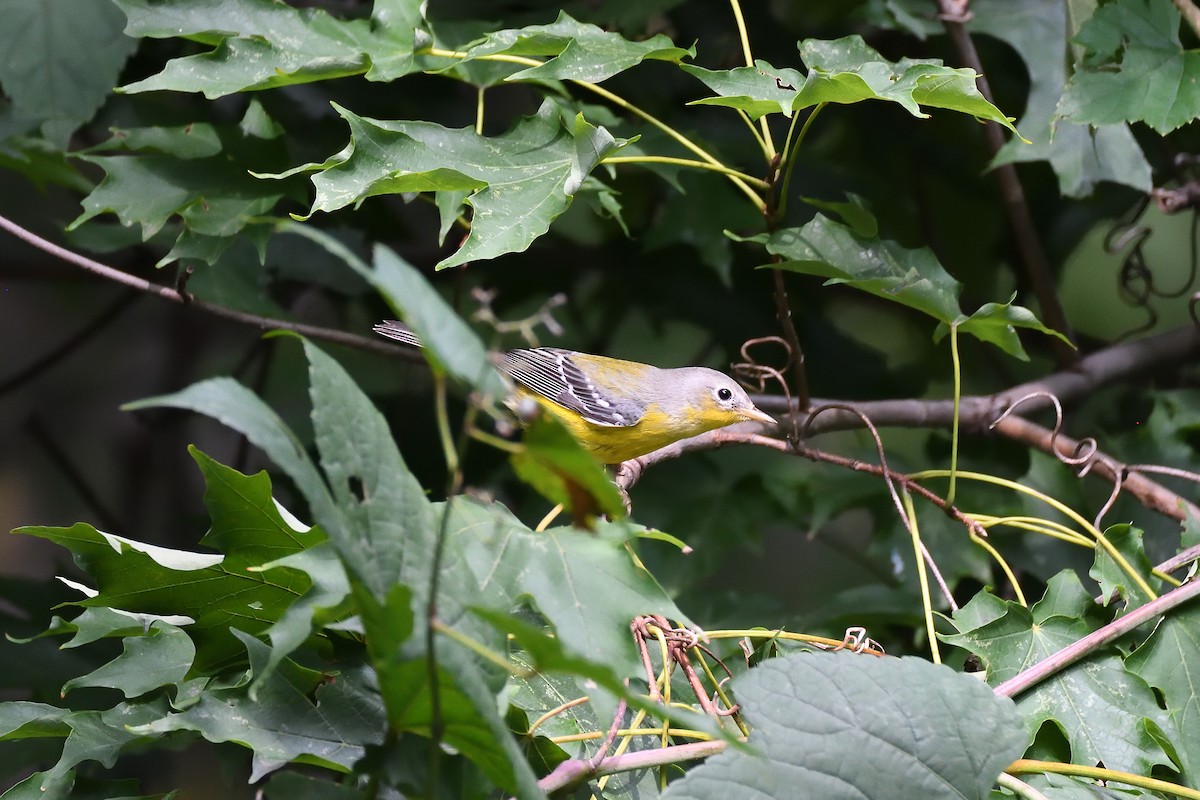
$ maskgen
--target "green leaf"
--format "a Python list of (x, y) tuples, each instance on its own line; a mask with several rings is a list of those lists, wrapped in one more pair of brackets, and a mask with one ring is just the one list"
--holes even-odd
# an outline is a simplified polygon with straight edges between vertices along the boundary
[(128, 17), (127, 33), (132, 36), (161, 38), (184, 37), (217, 47), (210, 52), (173, 59), (156, 75), (122, 87), (122, 92), (133, 93), (158, 90), (202, 92), (209, 100), (242, 91), (264, 89), (361, 74), (369, 80), (390, 81), (414, 70), (413, 48), (420, 15), (417, 2), (380, 4), (376, 20), (340, 20), (319, 9), (300, 9), (269, 0), (201, 0), (195, 1), (115, 0)]
[(829, 278), (826, 285), (842, 283), (923, 312), (946, 324), (953, 322), (961, 314), (958, 301), (961, 285), (944, 270), (933, 253), (927, 248), (907, 249), (891, 241), (862, 238), (846, 226), (818, 214), (801, 228), (788, 228), (772, 233), (767, 243), (767, 251), (786, 260), (771, 267)]
[[(960, 332), (972, 335), (978, 339), (995, 345), (1010, 355), (1025, 361), (1029, 359), (1016, 333), (1016, 328), (1031, 329), (1047, 335), (1051, 335), (1070, 345), (1070, 340), (1063, 334), (1042, 324), (1031, 311), (1021, 306), (1013, 305), (1011, 298), (1007, 304), (987, 303), (967, 318), (961, 318), (955, 324)], [(940, 324), (934, 335), (935, 340), (939, 340), (948, 328)]]
[(107, 687), (120, 690), (128, 700), (162, 687), (179, 684), (185, 679), (196, 654), (196, 648), (186, 633), (179, 628), (156, 622), (146, 635), (125, 637), (123, 654), (86, 675), (68, 681), (63, 688), (63, 695), (76, 688), (91, 687)]
[(516, 473), (545, 497), (567, 509), (575, 523), (586, 527), (588, 519), (602, 513), (613, 519), (626, 517), (624, 501), (603, 466), (579, 444), (562, 423), (548, 414), (542, 414), (525, 427), (522, 448), (510, 458)]
[(1150, 166), (1127, 125), (1123, 123), (1094, 127), (1056, 119), (1057, 106), (1066, 85), (1068, 59), (1068, 4), (1043, 0), (976, 0), (972, 4), (972, 30), (987, 34), (1008, 43), (1022, 58), (1028, 71), (1031, 85), (1024, 113), (1017, 125), (1029, 142), (1013, 139), (1006, 143), (994, 160), (993, 165), (1016, 162), (1048, 161), (1058, 177), (1060, 191), (1067, 196), (1078, 197), (1089, 195), (1100, 181), (1113, 181), (1147, 192), (1152, 184)]
[(800, 43), (800, 55), (809, 72), (804, 76), (792, 69), (778, 69), (764, 61), (756, 61), (754, 66), (721, 71), (712, 71), (688, 65), (681, 68), (702, 81), (720, 96), (698, 100), (694, 104), (727, 106), (740, 109), (754, 117), (777, 112), (790, 116), (794, 112), (825, 103), (851, 104), (871, 99), (897, 103), (915, 117), (928, 117), (923, 108), (941, 108), (996, 122), (1016, 132), (1010, 120), (981, 95), (976, 86), (976, 76), (971, 70), (946, 68), (940, 60), (903, 59), (898, 62), (889, 62), (856, 35), (832, 41), (809, 39)]
[(1126, 659), (1125, 666), (1161, 693), (1166, 704), (1167, 722), (1165, 730), (1169, 731), (1187, 784), (1195, 786), (1200, 778), (1200, 741), (1194, 734), (1200, 721), (1200, 673), (1195, 668), (1200, 652), (1200, 608), (1193, 604), (1182, 609), (1174, 611), (1161, 621), (1147, 640)]
[(658, 34), (644, 41), (634, 42), (615, 32), (605, 31), (594, 25), (579, 22), (560, 9), (559, 18), (552, 24), (497, 31), (488, 35), (483, 42), (470, 48), (463, 59), (464, 63), (488, 55), (551, 56), (550, 60), (539, 66), (528, 68), (507, 76), (508, 81), (533, 80), (574, 80), (599, 83), (648, 59), (679, 63), (682, 58), (695, 55), (694, 48), (687, 50), (676, 47), (666, 35)]
[(807, 204), (824, 212), (831, 212), (837, 215), (857, 236), (870, 239), (878, 236), (878, 222), (875, 216), (867, 206), (865, 199), (853, 193), (848, 192), (846, 201), (828, 201), (810, 197), (804, 197), (798, 198)]
[[(1157, 764), (1170, 764), (1151, 732), (1153, 726), (1166, 730), (1167, 716), (1160, 711), (1150, 688), (1138, 675), (1126, 669), (1120, 658), (1108, 648), (1048, 679), (1017, 698), (1017, 706), (1024, 717), (1026, 729), (1031, 738), (1046, 721), (1058, 727), (1070, 743), (1072, 763), (1092, 765), (1101, 760), (1108, 768), (1146, 774)], [(1073, 572), (1064, 571), (1049, 581), (1045, 597), (1030, 609), (1006, 602), (1003, 615), (973, 628), (979, 617), (968, 611), (964, 625), (953, 619), (960, 633), (942, 636), (945, 641), (967, 649), (986, 660), (988, 682), (994, 686), (1016, 675), (1090, 633), (1093, 627), (1083, 617), (1094, 604)]]
[(83, 212), (69, 225), (69, 231), (104, 213), (114, 213), (124, 226), (141, 226), (143, 240), (149, 240), (170, 220), (178, 216), (190, 232), (200, 236), (222, 238), (239, 234), (258, 217), (270, 211), (288, 192), (288, 188), (255, 179), (247, 173), (245, 167), (224, 156), (184, 160), (171, 156), (153, 155), (131, 156), (92, 156), (80, 157), (104, 170), (105, 178), (83, 201)]
[(185, 160), (211, 157), (221, 154), (222, 144), (217, 129), (209, 123), (194, 123), (183, 126), (134, 128), (130, 129), (111, 128), (111, 138), (94, 149), (102, 151), (120, 149), (136, 152), (152, 152)]
[[(1130, 610), (1150, 601), (1143, 592), (1131, 583), (1131, 578), (1113, 559), (1105, 548), (1098, 546), (1095, 551), (1095, 561), (1089, 575), (1099, 583), (1103, 603), (1107, 605), (1119, 596), (1124, 602), (1126, 610)], [(1154, 584), (1158, 580), (1151, 575), (1152, 563), (1145, 551), (1143, 541), (1143, 531), (1128, 524), (1110, 526), (1103, 534), (1119, 553), (1124, 556), (1134, 569)]]
[(260, 569), (264, 572), (278, 568), (302, 571), (311, 581), (311, 587), (288, 607), (265, 632), (272, 646), (267, 662), (256, 672), (250, 695), (254, 697), (258, 685), (273, 673), (274, 669), (323, 626), (342, 619), (351, 612), (346, 601), (351, 589), (346, 573), (331, 543), (326, 541), (313, 547), (265, 564)]
[(1172, 3), (1143, 0), (1118, 0), (1099, 7), (1080, 31), (1075, 40), (1085, 48), (1085, 57), (1068, 84), (1059, 107), (1062, 116), (1075, 122), (1106, 125), (1129, 121), (1142, 121), (1161, 134), (1166, 134), (1200, 116), (1200, 52), (1182, 49), (1179, 38), (1180, 14)]
[[(214, 742), (238, 742), (253, 750), (251, 783), (292, 761), (348, 771), (365, 753), (365, 746), (382, 742), (386, 725), (379, 698), (363, 670), (344, 670), (327, 682), (323, 675), (287, 662), (258, 686), (256, 699), (250, 697), (246, 686), (205, 690), (197, 703), (184, 712), (167, 715), (132, 730), (141, 736), (189, 729)], [(269, 647), (246, 633), (234, 630), (247, 652), (253, 672), (269, 658)]]
[(64, 149), (76, 128), (91, 119), (106, 99), (128, 57), (136, 47), (136, 41), (121, 34), (122, 16), (109, 0), (9, 0), (4, 5), (4, 22), (0, 30), (0, 83), (17, 113), (38, 120), (43, 136)]
[(17, 531), (56, 541), (71, 550), (80, 566), (97, 581), (99, 593), (80, 604), (156, 614), (182, 614), (196, 620), (188, 629), (197, 647), (197, 670), (210, 669), (243, 649), (230, 635), (230, 625), (252, 632), (263, 632), (310, 584), (305, 574), (292, 570), (276, 570), (268, 577), (248, 569), (320, 542), (323, 538), (319, 531), (297, 532), (285, 521), (270, 495), (270, 481), (264, 472), (250, 477), (212, 461), (193, 448), (192, 452), (207, 482), (206, 502), (213, 524), (203, 543), (223, 548), (224, 556), (175, 550), (136, 542), (97, 530), (82, 522), (70, 528), (28, 527)]
[(38, 794), (24, 795), (30, 797), (67, 798), (74, 777), (73, 768), (85, 761), (96, 761), (108, 768), (113, 767), (122, 750), (129, 744), (148, 738), (145, 734), (134, 732), (132, 728), (162, 717), (166, 712), (165, 701), (123, 703), (104, 711), (81, 711), (68, 714), (61, 719), (69, 729), (60, 759), (52, 769), (34, 776), (27, 789), (37, 789)]
[(979, 680), (912, 657), (880, 659), (848, 653), (824, 654), (802, 653), (768, 660), (733, 681), (733, 691), (751, 731), (747, 748), (731, 748), (711, 758), (669, 786), (663, 797), (671, 800), (725, 798), (753, 795), (788, 800), (795, 798), (986, 798), (1000, 772), (1021, 754), (1026, 738), (1011, 701), (994, 696)]
[(420, 546), (433, 538), (434, 518), (422, 487), (408, 470), (383, 417), (337, 362), (306, 340), (303, 345), (309, 362), (310, 391), (315, 439), (335, 506), (316, 518), (326, 530), (353, 580), (359, 582), (381, 604), (396, 583), (413, 587), (426, 584), (433, 562), (433, 549)]
[(473, 208), (471, 231), (459, 250), (438, 264), (439, 269), (526, 250), (568, 206), (590, 171), (624, 144), (602, 128), (594, 127), (580, 116), (571, 121), (561, 120), (554, 104), (546, 102), (535, 116), (523, 118), (510, 131), (495, 137), (482, 137), (471, 128), (449, 129), (431, 122), (374, 120), (334, 105), (351, 128), (351, 142), (343, 151), (322, 164), (311, 164), (269, 177), (284, 178), (302, 171), (312, 171), (316, 193), (311, 212), (335, 210), (375, 195), (414, 192), (472, 191), (465, 201)]
[(692, 65), (682, 65), (681, 69), (701, 81), (720, 96), (691, 101), (691, 105), (711, 105), (735, 108), (746, 112), (754, 120), (771, 113), (782, 113), (790, 117), (797, 97), (797, 91), (804, 83), (804, 75), (795, 69), (778, 69), (764, 60), (756, 60), (754, 67), (742, 67), (726, 70), (710, 70)]
[(71, 729), (62, 720), (70, 711), (41, 703), (21, 701), (0, 702), (0, 741), (5, 741), (33, 737), (65, 737)]

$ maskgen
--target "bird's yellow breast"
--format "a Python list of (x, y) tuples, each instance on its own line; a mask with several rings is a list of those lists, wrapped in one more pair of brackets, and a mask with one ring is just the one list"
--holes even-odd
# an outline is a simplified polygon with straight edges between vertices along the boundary
[(632, 426), (607, 426), (591, 423), (577, 413), (522, 387), (517, 387), (517, 394), (522, 397), (532, 397), (545, 410), (561, 422), (579, 443), (602, 463), (617, 464), (649, 453), (680, 440), (739, 421), (736, 416), (715, 408), (695, 408), (693, 413), (680, 417), (667, 414), (658, 405), (652, 404), (647, 407), (641, 419)]

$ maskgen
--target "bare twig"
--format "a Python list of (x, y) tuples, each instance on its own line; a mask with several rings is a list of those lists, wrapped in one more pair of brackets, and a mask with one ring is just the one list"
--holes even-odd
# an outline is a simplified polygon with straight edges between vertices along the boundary
[(50, 242), (0, 215), (0, 228), (44, 252), (98, 276), (174, 303), (182, 304), (215, 316), (262, 330), (288, 330), (314, 339), (401, 358), (417, 363), (423, 363), (423, 357), (411, 348), (398, 347), (378, 338), (369, 338), (338, 330), (246, 313), (205, 301), (163, 285), (153, 283), (99, 262)]

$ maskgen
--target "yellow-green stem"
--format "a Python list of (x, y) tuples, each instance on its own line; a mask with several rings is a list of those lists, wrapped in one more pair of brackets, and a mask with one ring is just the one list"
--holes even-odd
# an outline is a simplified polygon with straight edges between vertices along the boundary
[[(748, 33), (740, 5), (739, 0), (729, 0), (737, 27), (746, 63), (750, 68), (755, 66), (748, 37)], [(766, 115), (759, 118), (762, 134), (762, 138), (768, 162), (775, 157), (776, 153)]]
[[(721, 162), (705, 150), (678, 131), (634, 104), (594, 83), (578, 80), (571, 80), (570, 82), (594, 93), (641, 118), (657, 128), (708, 163), (723, 166)], [(502, 54), (479, 56), (478, 60), (498, 61), (532, 67), (540, 66), (543, 62), (527, 57)], [(730, 179), (751, 201), (761, 213), (765, 208), (765, 202), (740, 178), (730, 175)], [(466, 56), (466, 52), (431, 47), (421, 49), (416, 53), (460, 60)]]
[(918, 521), (910, 492), (905, 491), (902, 496), (913, 546), (922, 600), (922, 604), (930, 647), (932, 661), (937, 664), (941, 664), (940, 655), (934, 624), (932, 605), (924, 556), (921, 544)]
[(603, 158), (601, 164), (625, 164), (658, 163), (675, 165), (690, 168), (707, 170), (738, 178), (763, 190), (768, 189), (769, 185), (766, 181), (720, 164), (714, 164), (707, 162), (668, 156), (611, 156)]
[[(1100, 530), (1072, 509), (1054, 498), (1016, 482), (986, 474), (959, 470), (958, 477), (1001, 486), (1036, 498), (1062, 513), (1088, 532), (1148, 599), (1156, 599), (1157, 595), (1149, 585), (1141, 574), (1137, 572), (1123, 555), (1111, 544)], [(950, 474), (945, 470), (927, 470), (908, 475), (911, 480), (921, 481), (930, 478), (947, 478)]]
[(784, 179), (778, 197), (776, 217), (781, 220), (785, 216), (792, 177), (797, 158), (797, 154), (812, 124), (826, 104), (822, 103), (814, 107), (807, 117), (801, 129), (794, 142), (785, 148), (786, 156), (786, 164), (784, 168)]
[(953, 393), (952, 435), (951, 450), (951, 458), (949, 486), (945, 502), (947, 506), (953, 506), (956, 494), (958, 449), (959, 445), (960, 406), (961, 396), (961, 376), (960, 361), (958, 349), (958, 325), (953, 323), (950, 327), (950, 343), (952, 362), (954, 388)]
[(1025, 607), (1029, 606), (1013, 570), (999, 552), (985, 539), (979, 536), (972, 530), (968, 529), (970, 540), (986, 551), (998, 564), (1008, 580), (1019, 604)]
[(434, 369), (433, 374), (435, 386), (435, 408), (436, 422), (440, 440), (445, 456), (448, 473), (455, 474), (459, 473), (459, 462), (457, 450), (450, 427), (447, 405), (447, 389), (445, 375), (439, 369)]
[(481, 86), (477, 88), (477, 104), (475, 130), (476, 134), (482, 136), (484, 128), (484, 101), (485, 87)]
[(1200, 800), (1200, 791), (1157, 779), (1109, 769), (1027, 759), (1021, 759), (1008, 766), (1004, 771), (1010, 774), (1032, 774), (1053, 773), (1088, 778), (1099, 781), (1114, 782), (1173, 795), (1191, 800)]

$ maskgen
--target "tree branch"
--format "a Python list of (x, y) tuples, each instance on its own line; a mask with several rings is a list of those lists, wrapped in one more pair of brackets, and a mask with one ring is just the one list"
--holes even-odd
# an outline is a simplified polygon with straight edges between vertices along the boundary
[(263, 330), (287, 330), (315, 339), (400, 358), (416, 363), (425, 363), (421, 354), (412, 348), (395, 346), (382, 339), (365, 337), (343, 331), (246, 313), (195, 298), (191, 295), (132, 275), (52, 243), (0, 215), (0, 227), (41, 251), (110, 281), (121, 284), (168, 301), (187, 306), (218, 317)]
[(1024, 691), (1092, 653), (1101, 647), (1120, 638), (1143, 624), (1160, 616), (1200, 594), (1200, 581), (1185, 584), (1128, 613), (1048, 657), (1010, 679), (996, 686), (994, 690), (997, 695), (1012, 697)]
[[(1089, 355), (1069, 368), (1040, 379), (1011, 387), (991, 395), (964, 396), (961, 401), (960, 418), (963, 430), (978, 432), (987, 429), (1004, 410), (1017, 400), (1032, 394), (1052, 395), (1065, 405), (1090, 396), (1102, 386), (1143, 376), (1200, 358), (1200, 330), (1189, 325), (1146, 338), (1114, 345)], [(864, 413), (879, 427), (949, 427), (953, 417), (952, 400), (928, 400), (910, 399), (852, 402), (814, 398), (810, 403), (813, 408), (831, 404), (847, 404)], [(807, 429), (811, 433), (822, 433), (862, 428), (858, 414), (833, 410), (824, 414)], [(757, 395), (752, 398), (763, 411), (782, 413), (790, 412), (784, 397)], [(1052, 401), (1044, 396), (1022, 403), (1022, 414), (1026, 416), (1052, 407)]]

